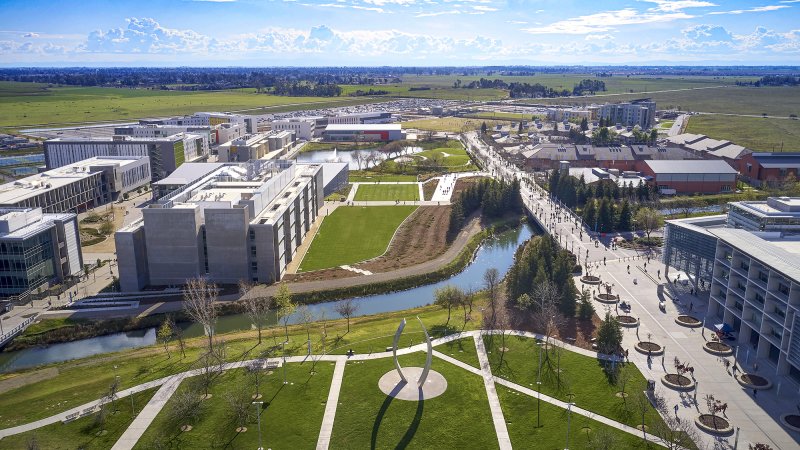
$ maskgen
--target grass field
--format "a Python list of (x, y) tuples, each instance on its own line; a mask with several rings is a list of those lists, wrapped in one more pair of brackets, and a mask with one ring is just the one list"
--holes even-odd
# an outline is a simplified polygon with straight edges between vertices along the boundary
[(349, 172), (349, 182), (374, 182), (378, 181), (387, 182), (416, 182), (418, 178), (414, 175), (383, 174), (377, 172), (353, 170)]
[[(378, 389), (378, 381), (385, 373), (394, 369), (391, 358), (377, 360), (348, 363), (345, 371), (330, 448), (351, 449), (418, 448), (422, 449), (449, 448), (461, 448), (490, 449), (498, 447), (485, 389), (482, 378), (439, 359), (433, 360), (432, 369), (440, 373), (447, 379), (448, 388), (441, 396), (421, 402), (393, 400)], [(423, 366), (425, 358), (423, 352), (399, 357), (402, 367)]]
[(800, 151), (800, 120), (713, 115), (696, 115), (690, 117), (685, 132), (704, 134), (716, 139), (724, 139), (757, 151)]
[(311, 271), (355, 263), (379, 256), (384, 253), (395, 231), (405, 218), (415, 210), (417, 206), (377, 206), (373, 207), (340, 207), (325, 218), (307, 253), (300, 265), (300, 271)]
[(192, 92), (137, 89), (83, 87), (48, 87), (40, 84), (7, 82), (0, 82), (0, 107), (4, 112), (0, 117), (0, 127), (19, 128), (38, 125), (79, 123), (110, 120), (134, 120), (145, 117), (187, 114), (205, 110), (216, 111), (227, 111), (259, 108), (255, 113), (268, 112), (369, 103), (377, 101), (370, 98), (338, 97), (334, 98), (310, 97), (281, 97), (255, 93), (253, 89)]
[(463, 166), (470, 162), (470, 159), (466, 152), (463, 148), (436, 148), (438, 149), (428, 150), (415, 154), (415, 156), (423, 157), (433, 159), (440, 160), (442, 165), (450, 167), (457, 166)]
[[(261, 428), (264, 448), (312, 448), (316, 445), (333, 371), (333, 363), (321, 362), (314, 367), (315, 375), (310, 374), (312, 366), (310, 361), (302, 364), (288, 363), (286, 369), (288, 384), (283, 385), (283, 368), (263, 376), (259, 384), (265, 407), (261, 413)], [(139, 449), (157, 448), (153, 441), (157, 436), (181, 448), (218, 448), (249, 449), (258, 447), (257, 413), (254, 405), (246, 424), (247, 432), (236, 433), (236, 422), (230, 415), (226, 396), (238, 389), (246, 389), (253, 384), (244, 369), (225, 371), (209, 389), (213, 396), (202, 403), (202, 413), (190, 432), (181, 433), (179, 428), (183, 423), (175, 424), (168, 420), (169, 411), (176, 395), (168, 402), (134, 448)], [(189, 389), (196, 380), (186, 378), (177, 391)], [(256, 394), (254, 389), (247, 390), (252, 394)]]
[(489, 120), (446, 117), (448, 118), (423, 119), (403, 122), (403, 128), (412, 128), (427, 131), (436, 131), (458, 133), (465, 131), (479, 130), (484, 121), (490, 129), (500, 122)]
[(355, 196), (355, 201), (393, 201), (397, 200), (404, 201), (419, 201), (419, 189), (417, 184), (365, 184), (359, 186)]
[[(111, 448), (132, 422), (131, 397), (126, 397), (116, 401), (117, 412), (113, 413), (113, 405), (109, 405), (105, 423), (101, 426), (99, 422), (97, 413), (73, 421), (66, 424), (59, 422), (34, 430), (3, 438), (0, 442), (0, 449), (21, 449), (28, 448), (105, 450)], [(155, 393), (158, 388), (153, 388), (133, 395), (133, 405), (138, 413)], [(31, 442), (36, 442), (39, 447), (32, 447)]]

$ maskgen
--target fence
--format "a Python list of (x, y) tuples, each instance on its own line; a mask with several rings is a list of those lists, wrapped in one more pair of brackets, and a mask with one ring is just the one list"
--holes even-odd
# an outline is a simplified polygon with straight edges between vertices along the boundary
[(38, 316), (37, 314), (26, 319), (26, 320), (19, 324), (11, 330), (0, 336), (0, 348), (2, 348), (5, 344), (9, 342), (18, 334), (25, 330)]

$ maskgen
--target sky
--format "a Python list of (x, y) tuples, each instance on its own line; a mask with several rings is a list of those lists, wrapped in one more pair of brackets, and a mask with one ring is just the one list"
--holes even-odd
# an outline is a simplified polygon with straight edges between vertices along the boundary
[(0, 66), (50, 65), (55, 66), (397, 66), (553, 65), (663, 65), (667, 64), (746, 65), (800, 65), (800, 0), (324, 0), (1, 0), (0, 5)]

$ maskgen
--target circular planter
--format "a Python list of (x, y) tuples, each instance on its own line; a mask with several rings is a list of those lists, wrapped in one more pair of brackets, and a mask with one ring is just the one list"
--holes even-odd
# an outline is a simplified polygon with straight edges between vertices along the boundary
[(695, 382), (688, 377), (675, 373), (668, 373), (661, 378), (662, 384), (671, 389), (679, 391), (689, 391), (695, 388)]
[(702, 321), (692, 316), (686, 315), (680, 315), (675, 318), (675, 323), (686, 327), (695, 328), (702, 326)]
[(695, 418), (695, 422), (696, 426), (707, 433), (719, 436), (727, 436), (733, 434), (733, 428), (728, 420), (719, 416), (713, 416), (710, 414), (701, 414)]
[(595, 285), (599, 285), (600, 283), (600, 278), (596, 276), (585, 275), (587, 276), (582, 276), (580, 279), (582, 283), (586, 284)]
[(634, 328), (639, 326), (639, 319), (635, 317), (628, 315), (620, 315), (622, 316), (617, 316), (617, 320), (622, 327)]
[(772, 388), (772, 382), (764, 377), (758, 375), (745, 373), (741, 373), (736, 375), (736, 379), (739, 384), (747, 389), (764, 390)]
[(788, 428), (796, 432), (800, 432), (800, 415), (796, 414), (784, 414), (780, 416), (781, 422)]
[(713, 341), (708, 341), (703, 344), (704, 350), (711, 354), (718, 356), (729, 356), (733, 354), (733, 348), (725, 343)]
[(658, 356), (663, 354), (663, 347), (660, 345), (653, 342), (645, 341), (640, 341), (635, 344), (635, 349), (641, 353), (647, 355), (654, 356)]
[(611, 304), (617, 303), (619, 300), (619, 295), (615, 295), (611, 294), (601, 293), (602, 294), (598, 294), (594, 295), (594, 299), (602, 303)]

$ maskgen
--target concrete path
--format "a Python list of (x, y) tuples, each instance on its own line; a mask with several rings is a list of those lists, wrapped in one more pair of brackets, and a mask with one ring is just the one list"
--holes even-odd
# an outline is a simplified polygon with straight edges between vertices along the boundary
[(185, 377), (185, 374), (179, 374), (171, 377), (166, 381), (136, 417), (112, 448), (112, 450), (129, 450), (133, 448), (164, 406), (175, 392)]
[(481, 335), (478, 333), (473, 335), (477, 353), (491, 412), (500, 450), (512, 449), (511, 443), (502, 409), (497, 395), (493, 377), (488, 359)]
[(325, 408), (325, 410), (316, 448), (319, 450), (327, 450), (331, 439), (339, 397), (344, 371), (346, 364), (346, 359), (341, 358), (336, 361), (332, 380)]

